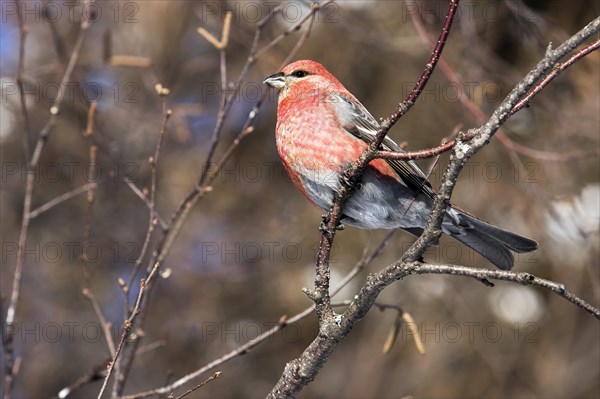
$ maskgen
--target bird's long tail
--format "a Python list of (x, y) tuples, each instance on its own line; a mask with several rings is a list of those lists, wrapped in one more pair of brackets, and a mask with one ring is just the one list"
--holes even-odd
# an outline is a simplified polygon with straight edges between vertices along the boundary
[(537, 242), (530, 239), (502, 229), (477, 219), (453, 208), (448, 211), (448, 216), (442, 225), (442, 231), (458, 240), (483, 256), (499, 268), (505, 270), (509, 270), (513, 267), (514, 259), (512, 252), (521, 253), (530, 252), (536, 250), (538, 246)]

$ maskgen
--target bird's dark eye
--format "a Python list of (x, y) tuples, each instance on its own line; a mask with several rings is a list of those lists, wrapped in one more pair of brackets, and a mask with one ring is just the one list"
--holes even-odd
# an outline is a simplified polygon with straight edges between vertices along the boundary
[(306, 76), (309, 74), (305, 71), (301, 70), (297, 70), (293, 72), (292, 71), (292, 76), (293, 76), (297, 78), (301, 78)]

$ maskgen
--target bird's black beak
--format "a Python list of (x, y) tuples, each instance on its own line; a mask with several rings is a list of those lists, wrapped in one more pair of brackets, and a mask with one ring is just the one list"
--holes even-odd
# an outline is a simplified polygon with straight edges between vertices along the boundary
[(263, 81), (263, 83), (271, 87), (275, 88), (279, 90), (283, 88), (285, 86), (286, 82), (285, 77), (283, 72), (279, 72), (268, 77)]

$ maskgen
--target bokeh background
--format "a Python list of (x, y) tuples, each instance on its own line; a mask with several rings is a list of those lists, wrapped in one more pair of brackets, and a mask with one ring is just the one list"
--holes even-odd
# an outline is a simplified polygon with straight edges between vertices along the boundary
[[(33, 209), (86, 183), (89, 174), (88, 141), (83, 136), (90, 99), (97, 101), (94, 140), (98, 146), (97, 195), (93, 213), (90, 264), (92, 287), (117, 340), (126, 306), (118, 278), (128, 281), (148, 228), (148, 209), (122, 180), (126, 175), (141, 189), (151, 184), (148, 158), (154, 151), (161, 125), (161, 104), (154, 87), (158, 82), (171, 90), (166, 102), (172, 110), (158, 167), (156, 199), (159, 213), (166, 220), (200, 176), (217, 116), (220, 97), (219, 53), (196, 31), (199, 26), (219, 37), (226, 10), (234, 12), (226, 55), (228, 81), (235, 82), (247, 58), (257, 24), (278, 1), (96, 1), (94, 18), (70, 81), (72, 85), (40, 161), (33, 193)], [(300, 288), (312, 284), (321, 213), (295, 191), (278, 161), (274, 138), (276, 96), (270, 92), (258, 114), (254, 132), (244, 139), (213, 183), (213, 190), (197, 203), (164, 266), (168, 271), (157, 281), (146, 318), (141, 352), (137, 357), (124, 392), (132, 393), (164, 385), (222, 356), (274, 325), (282, 315), (292, 316), (311, 304)], [(473, 280), (443, 276), (414, 276), (388, 287), (379, 298), (382, 303), (398, 305), (414, 317), (427, 353), (420, 356), (413, 342), (414, 329), (403, 327), (391, 352), (383, 355), (382, 347), (397, 313), (373, 309), (338, 348), (317, 378), (299, 397), (600, 397), (600, 326), (597, 320), (549, 291), (499, 282), (491, 289)], [(515, 269), (564, 283), (573, 292), (599, 306), (599, 227), (600, 55), (597, 51), (567, 70), (504, 127), (505, 143), (495, 139), (469, 163), (456, 189), (453, 202), (486, 220), (539, 241), (540, 250), (517, 258)], [(598, 1), (474, 1), (463, 2), (444, 53), (449, 70), (437, 70), (417, 104), (389, 135), (412, 150), (434, 146), (460, 128), (476, 126), (481, 122), (461, 100), (470, 100), (486, 116), (542, 56), (550, 41), (556, 46), (600, 13)], [(60, 204), (31, 221), (15, 335), (16, 353), (22, 360), (14, 394), (23, 398), (54, 396), (109, 356), (97, 319), (83, 293), (83, 267), (80, 261), (87, 210), (85, 193)], [(361, 1), (336, 1), (316, 16), (310, 35), (293, 59), (311, 58), (324, 64), (378, 117), (385, 117), (406, 97), (422, 70), (432, 48), (416, 30), (415, 18), (427, 36), (436, 38), (447, 9), (447, 2)], [(24, 126), (15, 82), (19, 51), (19, 16), (12, 1), (1, 1), (1, 150), (2, 318), (10, 292), (25, 192)], [(33, 141), (48, 119), (50, 108), (76, 40), (84, 6), (80, 3), (71, 10), (60, 1), (24, 1), (22, 17), (27, 27), (23, 76)], [(313, 315), (277, 334), (248, 353), (218, 367), (222, 376), (188, 397), (264, 397), (278, 379), (286, 362), (299, 355), (316, 334), (316, 319)], [(264, 88), (261, 80), (278, 70), (309, 23), (263, 51), (250, 68), (224, 126), (216, 160), (237, 135)], [(334, 282), (340, 280), (386, 233), (348, 228), (338, 234), (332, 260)], [(267, 45), (308, 14), (310, 3), (292, 0), (264, 25), (258, 48)], [(398, 232), (383, 253), (335, 298), (340, 301), (353, 297), (369, 270), (378, 270), (398, 258), (414, 239)], [(485, 260), (448, 238), (429, 251), (426, 261), (491, 267)], [(96, 397), (100, 381), (83, 386), (73, 397)], [(434, 186), (438, 183), (447, 158), (442, 156), (431, 173)], [(461, 86), (448, 79), (452, 72)]]

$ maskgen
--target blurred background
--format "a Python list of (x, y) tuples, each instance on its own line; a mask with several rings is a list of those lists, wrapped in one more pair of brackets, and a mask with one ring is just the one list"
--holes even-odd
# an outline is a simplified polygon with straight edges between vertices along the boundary
[[(227, 10), (233, 12), (226, 58), (227, 82), (236, 82), (249, 55), (259, 20), (266, 18), (257, 47), (261, 50), (247, 72), (224, 125), (214, 161), (219, 159), (239, 133), (264, 89), (262, 80), (279, 69), (310, 24), (281, 36), (309, 15), (310, 2), (210, 1), (156, 1), (101, 1), (69, 7), (58, 1), (2, 1), (0, 42), (2, 99), (0, 103), (2, 272), (1, 285), (3, 320), (11, 290), (25, 193), (27, 135), (17, 85), (21, 17), (27, 29), (22, 72), (32, 144), (44, 126), (79, 34), (82, 14), (92, 19), (59, 114), (37, 167), (31, 209), (82, 186), (90, 179), (97, 183), (88, 254), (91, 285), (116, 341), (123, 325), (126, 306), (118, 278), (128, 282), (148, 230), (149, 209), (123, 180), (130, 179), (140, 190), (151, 187), (149, 157), (153, 154), (161, 127), (161, 100), (154, 89), (157, 82), (171, 90), (166, 105), (172, 110), (157, 169), (156, 207), (166, 221), (199, 178), (209, 149), (222, 95), (219, 51), (196, 31), (201, 26), (219, 39)], [(275, 325), (282, 315), (291, 317), (311, 304), (300, 288), (312, 286), (321, 214), (295, 190), (279, 163), (274, 141), (276, 94), (269, 92), (256, 117), (254, 132), (245, 137), (187, 219), (151, 295), (139, 351), (124, 389), (127, 394), (162, 386), (222, 356)], [(399, 306), (412, 315), (419, 332), (405, 324), (389, 354), (381, 352), (397, 312), (373, 309), (338, 347), (316, 379), (299, 397), (600, 397), (600, 326), (597, 320), (549, 291), (500, 282), (492, 289), (474, 280), (445, 276), (414, 276), (386, 288), (378, 301)], [(468, 163), (452, 201), (489, 222), (539, 241), (538, 252), (519, 255), (514, 269), (564, 283), (568, 289), (596, 306), (600, 305), (599, 230), (600, 55), (596, 51), (563, 73), (504, 126), (502, 141), (498, 136)], [(447, 66), (438, 68), (415, 106), (389, 134), (410, 149), (430, 148), (459, 130), (481, 125), (480, 113), (485, 118), (543, 55), (549, 43), (559, 44), (600, 14), (598, 1), (474, 1), (462, 3), (443, 55)], [(21, 359), (14, 395), (23, 398), (54, 396), (109, 357), (99, 320), (82, 292), (84, 277), (81, 256), (88, 204), (84, 191), (32, 219), (27, 240), (22, 289), (15, 325), (15, 352)], [(447, 11), (447, 1), (350, 1), (333, 2), (317, 13), (309, 35), (293, 58), (321, 61), (377, 118), (388, 116), (409, 93), (422, 71)], [(279, 378), (286, 362), (299, 355), (317, 333), (316, 317), (312, 315), (276, 334), (246, 354), (217, 367), (223, 375), (188, 397), (263, 397)], [(331, 264), (334, 284), (380, 243), (387, 232), (348, 228), (337, 235)], [(398, 231), (381, 256), (334, 298), (336, 302), (352, 298), (370, 271), (376, 271), (397, 259), (415, 239)], [(439, 246), (429, 250), (425, 261), (491, 267), (484, 259), (453, 240), (444, 238)], [(97, 166), (89, 166), (89, 140), (83, 136), (90, 101), (96, 101), (93, 142), (98, 146)], [(83, 386), (72, 397), (95, 397), (101, 387), (99, 380)], [(436, 188), (448, 156), (442, 156), (430, 175)], [(418, 333), (427, 353), (420, 356), (412, 339)], [(128, 293), (132, 301), (140, 285), (135, 281)], [(161, 233), (157, 228), (149, 245), (153, 249)], [(268, 14), (279, 3), (282, 12)], [(419, 163), (428, 170), (431, 159)]]

